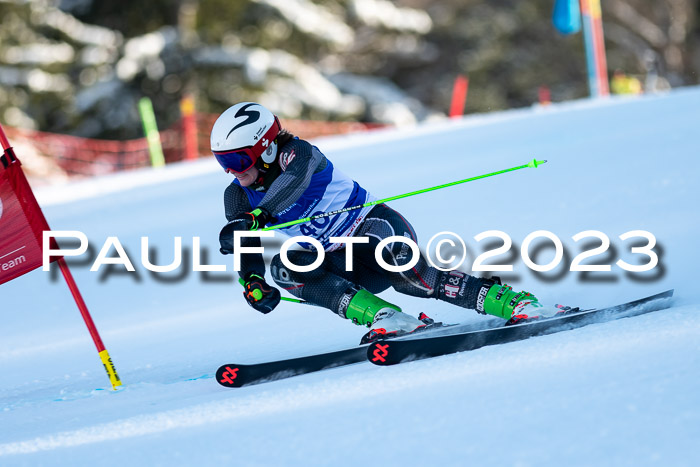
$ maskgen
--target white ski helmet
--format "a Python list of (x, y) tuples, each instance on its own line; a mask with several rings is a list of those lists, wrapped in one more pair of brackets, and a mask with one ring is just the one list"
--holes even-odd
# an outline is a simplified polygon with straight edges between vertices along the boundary
[(265, 165), (273, 163), (277, 155), (277, 147), (276, 138), (281, 130), (281, 126), (278, 118), (266, 108), (259, 104), (250, 102), (244, 102), (232, 106), (220, 115), (213, 126), (210, 139), (211, 149), (217, 160), (227, 172), (243, 173), (255, 165), (260, 157)]

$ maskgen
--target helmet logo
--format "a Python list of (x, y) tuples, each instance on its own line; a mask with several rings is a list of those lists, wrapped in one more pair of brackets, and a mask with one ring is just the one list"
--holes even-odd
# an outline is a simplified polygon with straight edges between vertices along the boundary
[(262, 146), (264, 147), (268, 147), (269, 145), (269, 140), (265, 138), (263, 138), (262, 142)]
[(239, 123), (230, 130), (226, 137), (227, 139), (231, 134), (232, 132), (241, 127), (255, 122), (259, 120), (260, 116), (260, 112), (254, 110), (248, 111), (247, 109), (252, 106), (258, 105), (254, 103), (250, 103), (240, 108), (235, 115), (236, 118), (241, 117), (247, 117), (244, 121)]

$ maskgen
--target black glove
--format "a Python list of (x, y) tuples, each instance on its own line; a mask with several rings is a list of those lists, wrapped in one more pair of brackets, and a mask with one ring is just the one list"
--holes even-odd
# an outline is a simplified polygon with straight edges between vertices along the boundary
[(243, 294), (248, 304), (261, 313), (266, 314), (272, 311), (279, 303), (281, 299), (281, 295), (278, 289), (266, 283), (265, 279), (256, 273), (248, 273), (243, 281), (245, 290)]
[(250, 212), (245, 212), (238, 215), (222, 228), (219, 237), (221, 247), (220, 252), (225, 255), (228, 254), (233, 254), (233, 235), (235, 231), (246, 231), (257, 230), (263, 227), (269, 222), (275, 220), (266, 210), (258, 208)]

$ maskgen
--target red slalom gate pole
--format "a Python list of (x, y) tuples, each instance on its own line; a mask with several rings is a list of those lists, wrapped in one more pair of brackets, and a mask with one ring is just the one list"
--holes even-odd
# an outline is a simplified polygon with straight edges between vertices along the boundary
[(63, 257), (60, 257), (57, 261), (64, 278), (71, 292), (92, 337), (98, 351), (101, 352), (105, 350), (105, 348), (100, 336), (95, 326), (90, 314), (69, 268)]
[(57, 260), (63, 276), (69, 288), (98, 351), (98, 354), (105, 368), (113, 388), (115, 389), (122, 384), (109, 354), (104, 345), (97, 329), (69, 268), (63, 257)]
[(12, 149), (10, 145), (9, 141), (6, 136), (4, 130), (0, 124), (0, 144), (1, 144), (4, 151), (11, 151)]
[(468, 78), (463, 75), (458, 75), (455, 80), (453, 88), (452, 98), (449, 117), (452, 118), (457, 118), (463, 115), (467, 97), (468, 87)]
[(183, 135), (185, 151), (185, 160), (193, 160), (197, 159), (198, 155), (197, 128), (196, 123), (194, 98), (190, 95), (187, 95), (182, 98), (180, 105), (183, 125)]

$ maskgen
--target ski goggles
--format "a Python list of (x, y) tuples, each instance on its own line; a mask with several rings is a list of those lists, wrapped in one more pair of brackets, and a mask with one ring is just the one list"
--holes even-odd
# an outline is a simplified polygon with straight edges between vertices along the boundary
[(251, 148), (244, 148), (231, 151), (219, 152), (213, 152), (214, 156), (225, 171), (232, 171), (238, 173), (242, 173), (247, 171), (254, 165), (257, 160)]

